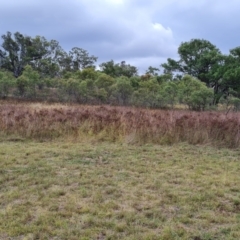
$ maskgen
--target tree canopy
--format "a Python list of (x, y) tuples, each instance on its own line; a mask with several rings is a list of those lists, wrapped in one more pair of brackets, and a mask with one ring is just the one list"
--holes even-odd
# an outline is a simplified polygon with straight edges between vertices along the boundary
[(168, 58), (166, 63), (161, 64), (163, 74), (158, 67), (149, 66), (144, 75), (139, 75), (137, 67), (122, 61), (117, 63), (112, 60), (102, 63), (96, 68), (98, 57), (92, 55), (85, 49), (78, 47), (74, 47), (68, 52), (64, 50), (56, 40), (48, 40), (42, 36), (29, 37), (18, 32), (14, 33), (8, 32), (2, 35), (2, 42), (0, 46), (0, 97), (15, 96), (29, 98), (47, 97), (52, 94), (62, 101), (76, 101), (85, 103), (96, 102), (126, 105), (130, 104), (148, 107), (158, 107), (173, 106), (176, 102), (188, 105), (192, 109), (204, 110), (207, 106), (215, 105), (221, 102), (233, 102), (239, 106), (240, 99), (240, 47), (236, 47), (230, 50), (228, 54), (224, 54), (212, 43), (203, 39), (194, 39), (180, 44), (178, 50), (179, 60)]
[(239, 77), (240, 51), (239, 47), (231, 50), (229, 55), (222, 54), (218, 48), (207, 40), (196, 39), (192, 39), (191, 41), (182, 43), (178, 49), (178, 53), (180, 58), (178, 61), (170, 58), (167, 59), (167, 63), (161, 65), (163, 68), (165, 73), (176, 74), (176, 73), (187, 74), (195, 77), (206, 84), (209, 87), (214, 89), (215, 96), (214, 103), (218, 103), (219, 99), (224, 95), (228, 95), (230, 89), (233, 89), (239, 91), (239, 83), (240, 79)]
[(74, 47), (68, 53), (64, 51), (56, 40), (47, 41), (45, 37), (37, 36), (34, 38), (24, 35), (18, 32), (14, 33), (7, 32), (7, 34), (2, 35), (3, 42), (1, 46), (0, 53), (0, 68), (8, 70), (13, 73), (16, 78), (21, 75), (26, 65), (32, 66), (33, 68), (41, 73), (41, 75), (53, 76), (58, 76), (62, 73), (68, 71), (75, 71), (80, 70), (91, 67), (94, 67), (95, 62), (97, 61), (97, 57), (93, 56), (94, 55), (90, 56), (88, 52), (82, 48)]

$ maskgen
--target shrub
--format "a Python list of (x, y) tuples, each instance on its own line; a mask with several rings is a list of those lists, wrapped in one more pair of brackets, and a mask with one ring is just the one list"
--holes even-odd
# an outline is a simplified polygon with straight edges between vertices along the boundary
[(189, 108), (193, 110), (203, 110), (213, 102), (213, 99), (214, 95), (213, 90), (208, 88), (205, 83), (204, 83), (197, 79), (191, 76), (187, 75), (186, 75), (180, 80), (179, 87), (179, 96), (180, 102), (184, 103), (184, 104), (188, 105)]
[(15, 86), (15, 80), (10, 73), (6, 72), (4, 72), (0, 71), (0, 97), (3, 98), (7, 97), (11, 88)]

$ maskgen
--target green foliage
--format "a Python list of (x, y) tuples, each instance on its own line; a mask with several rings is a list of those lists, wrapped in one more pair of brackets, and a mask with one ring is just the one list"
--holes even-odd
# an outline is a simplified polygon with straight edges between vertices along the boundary
[(99, 88), (103, 88), (107, 90), (115, 83), (115, 79), (112, 77), (104, 73), (100, 73), (96, 81), (95, 82), (96, 86)]
[(93, 84), (92, 80), (85, 80), (80, 82), (77, 89), (78, 93), (78, 94), (77, 98), (78, 102), (86, 103), (89, 97), (91, 97), (92, 93), (91, 95), (91, 92)]
[(83, 69), (90, 68), (94, 68), (94, 64), (97, 60), (97, 57), (93, 56), (94, 55), (90, 56), (89, 53), (85, 50), (81, 48), (75, 47), (69, 52), (69, 56), (71, 60), (71, 67), (73, 71), (81, 70)]
[(16, 32), (12, 38), (12, 33), (8, 32), (6, 33), (8, 34), (2, 35), (3, 42), (1, 46), (3, 50), (1, 50), (0, 58), (1, 68), (11, 71), (14, 75), (16, 77), (20, 76), (22, 72), (24, 67), (27, 63), (27, 62), (30, 57), (34, 57), (34, 55), (29, 49), (31, 45), (31, 38), (29, 37), (24, 36), (18, 32)]
[(104, 73), (113, 77), (119, 77), (124, 76), (129, 78), (137, 75), (137, 68), (128, 64), (127, 65), (125, 61), (123, 61), (120, 63), (115, 64), (113, 60), (111, 60), (111, 61), (100, 64), (101, 71)]
[(179, 48), (178, 52), (180, 56), (180, 61), (179, 63), (180, 67), (179, 71), (180, 70), (185, 73), (193, 76), (204, 82), (209, 86), (210, 82), (208, 77), (209, 69), (218, 62), (219, 58), (218, 58), (221, 53), (220, 52), (213, 44), (206, 40), (194, 39), (189, 42), (182, 43)]
[(67, 79), (66, 81), (62, 81), (62, 87), (64, 90), (65, 91), (66, 91), (68, 95), (75, 95), (75, 97), (78, 93), (78, 90), (80, 82), (79, 80), (72, 78)]
[(189, 108), (195, 110), (203, 110), (213, 102), (213, 98), (214, 94), (212, 89), (208, 88), (207, 87), (204, 83), (197, 79), (188, 75), (185, 75), (179, 84), (179, 97), (181, 102), (188, 105)]
[(179, 91), (178, 87), (178, 83), (173, 81), (169, 81), (162, 84), (161, 87), (160, 93), (162, 97), (164, 100), (165, 105), (169, 105), (173, 108), (175, 103), (177, 103), (178, 97), (178, 91)]
[(19, 77), (22, 73), (26, 65), (30, 65), (36, 70), (40, 72), (42, 76), (49, 75), (54, 77), (58, 70), (58, 66), (56, 62), (61, 48), (56, 40), (52, 40), (49, 42), (43, 37), (37, 36), (34, 38), (29, 37), (17, 32), (12, 35), (9, 31), (6, 35), (2, 35), (3, 42), (0, 57), (1, 67), (12, 72), (15, 77)]
[(95, 95), (98, 100), (102, 103), (106, 103), (108, 99), (109, 95), (109, 93), (105, 90), (107, 89), (101, 88), (100, 88), (96, 90)]
[(240, 98), (234, 97), (234, 95), (230, 94), (230, 95), (222, 97), (220, 100), (220, 103), (226, 106), (226, 108), (229, 112), (231, 110), (235, 111), (239, 111), (240, 109)]
[(38, 36), (34, 38), (24, 35), (18, 32), (14, 33), (6, 32), (8, 33), (2, 36), (3, 42), (1, 46), (0, 53), (0, 68), (2, 68), (11, 71), (17, 79), (22, 73), (26, 65), (31, 65), (33, 69), (39, 72), (42, 77), (54, 77), (59, 76), (64, 73), (68, 71), (73, 71), (73, 72), (87, 68), (95, 68), (94, 64), (96, 63), (97, 57), (89, 55), (87, 51), (81, 48), (75, 47), (68, 53), (64, 51), (56, 40), (47, 41), (44, 37)]
[(223, 89), (225, 90), (224, 93), (228, 95), (229, 91), (233, 90), (235, 91), (234, 96), (239, 97), (240, 97), (240, 80), (239, 82), (240, 76), (240, 47), (238, 47), (231, 50), (230, 51), (230, 55), (225, 57), (225, 60), (224, 65), (222, 68), (222, 80), (221, 84)]
[(86, 103), (89, 101), (91, 101), (94, 96), (95, 92), (94, 93), (95, 88), (94, 81), (91, 79), (81, 80), (74, 78), (70, 78), (61, 82), (61, 88), (63, 96), (66, 92), (68, 96), (68, 101), (76, 101), (80, 103)]
[(27, 62), (27, 64), (31, 65), (32, 66), (34, 70), (38, 71), (41, 77), (54, 77), (59, 76), (60, 69), (59, 62), (60, 57), (64, 51), (63, 50), (59, 44), (59, 42), (55, 40), (52, 40), (48, 41), (45, 37), (37, 36), (35, 38), (31, 38), (31, 45), (29, 49), (34, 56), (33, 58), (29, 58)]
[(158, 76), (159, 69), (151, 66), (149, 66), (147, 72), (146, 70), (146, 74), (148, 74), (152, 76)]
[(209, 87), (214, 88), (214, 92), (216, 97), (213, 103), (217, 104), (219, 100), (218, 93), (222, 94), (226, 90), (219, 82), (221, 81), (223, 74), (223, 68), (225, 67), (224, 63), (225, 59), (225, 56), (223, 56), (218, 48), (207, 40), (195, 39), (190, 40), (192, 41), (182, 43), (178, 49), (180, 60), (176, 61), (172, 59), (168, 59), (168, 63), (162, 64), (165, 73), (178, 73), (187, 74), (195, 77), (205, 83)]
[(16, 84), (17, 82), (17, 86), (18, 90), (17, 94), (23, 97), (27, 91), (28, 85), (28, 79), (26, 77), (22, 76), (18, 78)]
[(98, 76), (97, 80), (95, 82), (96, 89), (95, 91), (95, 95), (99, 101), (103, 103), (107, 103), (111, 95), (115, 88), (115, 97), (116, 95), (117, 87), (115, 86), (114, 88), (113, 86), (116, 82), (116, 80), (112, 77), (108, 75), (103, 73), (99, 73)]
[(7, 97), (9, 94), (11, 88), (15, 86), (15, 78), (14, 80), (12, 76), (9, 72), (1, 71), (0, 72), (0, 97), (3, 98)]
[(84, 68), (81, 72), (81, 78), (85, 80), (85, 79), (89, 79), (96, 80), (98, 75), (94, 68), (92, 67), (87, 67), (89, 68)]
[(40, 78), (40, 76), (38, 72), (34, 70), (33, 69), (30, 65), (27, 65), (24, 69), (23, 73), (16, 81), (18, 92), (16, 93), (23, 97), (35, 98), (37, 95), (37, 87), (41, 86), (43, 83)]
[(240, 98), (232, 97), (230, 101), (230, 104), (232, 104), (234, 108), (235, 111), (239, 111), (240, 109)]
[(165, 74), (167, 73), (160, 75), (157, 76), (157, 80), (159, 84), (160, 84), (174, 80), (173, 79), (173, 75), (171, 74)]
[(129, 79), (129, 80), (132, 86), (135, 90), (139, 88), (139, 84), (141, 79), (140, 78), (139, 76), (134, 76), (130, 78)]
[(206, 87), (202, 87), (198, 90), (194, 91), (192, 95), (191, 94), (190, 102), (189, 106), (191, 106), (191, 109), (196, 110), (205, 110), (206, 107), (210, 106), (210, 105), (213, 101), (213, 91), (210, 89)]
[[(240, 47), (231, 49), (229, 55), (223, 55), (218, 48), (207, 40), (197, 39), (182, 43), (178, 48), (179, 60), (169, 59), (163, 64), (164, 74), (159, 75), (159, 68), (150, 66), (144, 75), (138, 76), (137, 68), (125, 62), (115, 63), (113, 60), (100, 64), (100, 70), (95, 71), (95, 65), (97, 58), (81, 48), (75, 47), (68, 52), (64, 51), (56, 40), (48, 40), (41, 36), (29, 37), (18, 32), (14, 33), (8, 32), (2, 36), (3, 41), (0, 47), (0, 69), (7, 72), (0, 72), (0, 97), (6, 97), (14, 93), (22, 97), (31, 98), (41, 97), (43, 99), (48, 98), (51, 93), (57, 93), (57, 100), (76, 101), (82, 103), (110, 103), (124, 105), (131, 104), (144, 107), (157, 108), (173, 107), (179, 103), (187, 104), (190, 109), (203, 110), (211, 105), (216, 106), (222, 100), (238, 109), (238, 100), (240, 96)], [(9, 76), (7, 71), (12, 73), (16, 80)], [(231, 104), (232, 99), (236, 99)]]
[(139, 106), (150, 107), (148, 108), (165, 107), (165, 101), (164, 97), (160, 92), (160, 87), (156, 79), (157, 78), (151, 78), (150, 80), (146, 81), (141, 81), (139, 84), (139, 89), (134, 91), (134, 93), (132, 97), (132, 104)]
[(157, 78), (151, 78), (150, 80), (146, 81), (144, 81), (140, 82), (140, 88), (143, 88), (147, 90), (148, 91), (150, 91), (157, 92), (159, 88), (159, 85), (156, 79)]
[(213, 44), (206, 40), (196, 39), (192, 39), (191, 41), (182, 43), (178, 49), (180, 60), (176, 61), (172, 59), (168, 59), (168, 63), (162, 64), (162, 66), (165, 70), (165, 72), (170, 73), (178, 71), (187, 74), (191, 75), (206, 83), (209, 87), (211, 82), (208, 74), (212, 66), (218, 63), (219, 57), (221, 54), (219, 50)]
[(133, 88), (131, 84), (131, 83), (128, 78), (124, 77), (121, 77), (116, 79), (116, 83), (113, 85), (111, 89), (112, 93), (112, 97), (113, 101), (117, 103), (117, 104), (124, 105), (128, 104), (130, 102), (130, 98), (133, 92)]
[(159, 93), (155, 93), (151, 91), (147, 91), (143, 88), (139, 88), (141, 89), (134, 91), (132, 98), (132, 104), (140, 107), (155, 108), (162, 108), (166, 107), (166, 105), (164, 97)]

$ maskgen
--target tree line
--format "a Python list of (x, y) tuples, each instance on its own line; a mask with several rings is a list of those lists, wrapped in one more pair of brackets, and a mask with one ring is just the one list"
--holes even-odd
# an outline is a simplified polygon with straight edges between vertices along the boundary
[(14, 33), (7, 32), (3, 35), (0, 50), (0, 98), (13, 97), (51, 101), (75, 102), (93, 104), (101, 104), (130, 105), (154, 108), (174, 107), (175, 103), (186, 104), (190, 109), (199, 110), (214, 108), (219, 103), (232, 104), (237, 110), (240, 106), (240, 46), (230, 50), (228, 55), (224, 54), (214, 45), (207, 40), (199, 39), (193, 39), (188, 42), (184, 42), (178, 47), (179, 60), (169, 59), (160, 66), (164, 71), (160, 74), (159, 68), (150, 66), (144, 75), (139, 75), (136, 67), (124, 62), (116, 63), (112, 60), (100, 64), (98, 70), (96, 66), (97, 57), (89, 54), (86, 50), (75, 46), (67, 53), (56, 40), (48, 40), (42, 36), (31, 37), (18, 32)]

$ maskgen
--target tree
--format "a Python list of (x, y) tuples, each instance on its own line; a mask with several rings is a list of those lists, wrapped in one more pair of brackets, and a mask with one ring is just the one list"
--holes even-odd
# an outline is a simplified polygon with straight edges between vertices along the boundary
[(22, 72), (24, 67), (27, 63), (29, 58), (34, 56), (35, 55), (30, 56), (30, 52), (29, 49), (32, 43), (30, 37), (24, 36), (18, 32), (16, 32), (12, 38), (12, 33), (8, 32), (6, 33), (8, 34), (2, 35), (3, 42), (1, 46), (3, 50), (1, 50), (0, 59), (1, 57), (0, 63), (1, 61), (1, 68), (11, 71), (14, 75), (16, 77), (20, 76)]
[(116, 65), (112, 59), (111, 61), (100, 64), (101, 71), (104, 73), (113, 77), (119, 77), (124, 76), (129, 78), (135, 76), (137, 76), (137, 68), (128, 64), (127, 65), (125, 61), (120, 62), (122, 63), (116, 63)]
[(85, 69), (95, 69), (95, 67), (94, 65), (98, 58), (92, 55), (91, 57), (87, 51), (81, 48), (74, 47), (69, 53), (68, 53), (64, 51), (60, 51), (57, 61), (59, 65), (60, 71), (64, 76), (67, 72), (77, 72), (81, 71)]
[(62, 75), (66, 75), (65, 74), (70, 72), (71, 70), (72, 72), (72, 60), (68, 53), (64, 51), (62, 51), (59, 55), (58, 62), (60, 70), (60, 73), (61, 71)]
[(177, 61), (172, 59), (168, 59), (166, 63), (162, 64), (165, 73), (178, 73), (187, 74), (197, 78), (198, 79), (203, 82), (209, 87), (213, 88), (214, 90), (215, 97), (212, 104), (218, 104), (220, 97), (227, 91), (227, 86), (224, 86), (222, 81), (224, 72), (225, 70), (226, 56), (222, 55), (219, 49), (213, 44), (206, 40), (196, 39), (192, 39), (191, 41), (182, 43), (179, 47), (178, 52), (181, 59)]
[(232, 95), (236, 97), (240, 97), (240, 48), (238, 47), (231, 50), (229, 55), (222, 55), (219, 59), (218, 63), (213, 66), (212, 67), (209, 72), (209, 78), (211, 82), (211, 85), (214, 90), (214, 103), (217, 104), (220, 100), (221, 98), (225, 98), (231, 94)]
[(148, 74), (152, 76), (158, 76), (158, 72), (160, 71), (159, 68), (154, 68), (156, 67), (149, 66), (147, 72), (146, 70), (146, 74)]
[(47, 41), (44, 37), (38, 36), (34, 37), (36, 38), (32, 38), (32, 44), (30, 48), (29, 47), (29, 52), (31, 52), (31, 55), (37, 56), (29, 60), (28, 64), (32, 66), (33, 68), (39, 72), (42, 77), (52, 77), (59, 76), (60, 67), (59, 65), (59, 61), (64, 53), (64, 51), (60, 46), (58, 41), (54, 40)]
[(124, 62), (123, 60), (120, 64), (118, 64), (117, 71), (119, 76), (125, 76), (129, 78), (137, 75), (137, 68), (134, 66), (129, 65), (131, 64), (126, 64), (125, 60)]
[(233, 89), (231, 90), (235, 91), (237, 97), (240, 97), (240, 47), (236, 47), (236, 48), (230, 50), (230, 53), (226, 58), (224, 72), (223, 70), (222, 84), (223, 84), (229, 88), (227, 89)]
[(179, 62), (169, 58), (167, 63), (161, 65), (164, 69), (165, 73), (179, 72), (193, 76), (204, 82), (210, 87), (212, 83), (209, 74), (214, 66), (219, 64), (222, 59), (222, 55), (219, 49), (207, 40), (193, 39), (189, 42), (185, 42), (180, 45), (178, 49), (178, 53), (180, 57)]
[(94, 55), (90, 56), (89, 53), (85, 50), (81, 48), (75, 47), (69, 52), (69, 58), (70, 56), (72, 66), (71, 66), (73, 71), (82, 70), (82, 69), (91, 68), (95, 68), (94, 65), (97, 60), (97, 57), (93, 56)]
[(99, 65), (102, 72), (112, 77), (116, 77), (116, 66), (113, 60), (110, 61), (102, 63)]
[(0, 51), (0, 68), (2, 68), (11, 71), (17, 79), (22, 73), (26, 65), (30, 65), (44, 76), (48, 75), (51, 76), (56, 76), (59, 70), (58, 65), (58, 60), (62, 51), (63, 51), (60, 46), (58, 42), (54, 40), (48, 41), (43, 37), (37, 36), (34, 38), (29, 37), (17, 32), (13, 34), (9, 32), (6, 33), (8, 34), (2, 35), (3, 42), (1, 46), (2, 48)]

